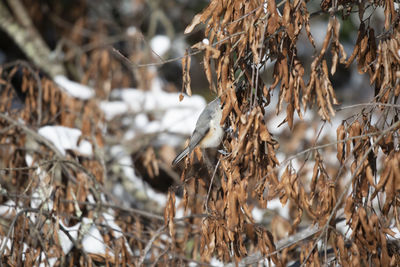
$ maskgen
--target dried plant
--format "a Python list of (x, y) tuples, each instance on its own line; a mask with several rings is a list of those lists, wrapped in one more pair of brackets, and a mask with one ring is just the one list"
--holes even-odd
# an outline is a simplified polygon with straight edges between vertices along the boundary
[[(28, 21), (30, 26), (46, 24), (45, 15), (37, 11), (49, 9), (55, 14), (49, 15), (59, 33), (63, 64), (71, 77), (94, 88), (97, 97), (84, 100), (71, 97), (54, 82), (51, 65), (45, 68), (30, 55), (31, 62), (19, 61), (2, 64), (0, 68), (0, 206), (0, 265), (15, 266), (52, 265), (182, 266), (192, 264), (208, 266), (217, 259), (227, 266), (259, 264), (285, 266), (293, 262), (303, 265), (357, 265), (396, 266), (400, 264), (398, 234), (400, 230), (400, 142), (399, 138), (400, 50), (399, 12), (393, 1), (321, 1), (318, 12), (312, 13), (314, 1), (211, 0), (206, 8), (195, 16), (184, 32), (188, 34), (204, 24), (204, 40), (193, 45), (182, 58), (183, 88), (189, 96), (194, 92), (192, 67), (195, 55), (202, 54), (202, 64), (210, 89), (220, 96), (223, 104), (223, 124), (227, 130), (221, 146), (223, 153), (196, 149), (177, 170), (170, 166), (173, 147), (159, 146), (155, 140), (166, 132), (140, 133), (131, 140), (125, 140), (129, 125), (140, 113), (127, 112), (111, 119), (106, 119), (98, 104), (113, 97), (112, 89), (135, 86), (145, 91), (150, 89), (158, 74), (153, 68), (176, 60), (164, 60), (150, 53), (141, 30), (109, 37), (122, 29), (117, 23), (88, 11), (94, 4), (81, 2), (68, 9), (69, 20), (60, 18), (65, 10), (60, 1), (45, 5), (39, 1), (23, 0), (33, 22)], [(368, 78), (376, 93), (369, 103), (340, 106), (334, 81), (341, 68), (355, 69)], [(79, 143), (88, 141), (93, 151), (89, 156), (73, 149), (62, 151), (37, 131), (47, 124), (81, 129)], [(148, 197), (126, 173), (126, 167), (156, 187), (165, 198), (165, 207)], [(351, 16), (358, 18), (359, 23), (351, 54), (347, 56), (342, 33)], [(326, 33), (320, 45), (312, 32), (312, 18), (326, 20)], [(168, 27), (161, 0), (144, 7), (142, 1), (131, 1), (137, 4), (137, 17), (146, 8), (155, 9)], [(25, 6), (17, 4), (0, 5), (7, 8), (8, 22), (22, 22), (15, 9)], [(104, 252), (87, 251), (88, 238), (101, 239)], [(314, 52), (310, 62), (305, 59), (299, 44), (306, 42)], [(382, 28), (373, 23), (371, 18), (382, 10)], [(157, 118), (157, 110), (140, 112), (150, 121)], [(267, 65), (273, 65), (271, 82), (263, 79)], [(271, 203), (278, 203), (287, 213), (271, 210)], [(271, 121), (282, 118), (278, 131), (271, 128)], [(323, 135), (323, 131), (335, 132), (336, 139)], [(135, 163), (124, 166), (121, 157)], [(255, 218), (256, 211), (261, 211), (263, 218)], [(9, 26), (0, 19), (0, 28)], [(112, 6), (123, 1), (106, 2)], [(23, 42), (17, 42), (24, 51)]]
[[(399, 228), (398, 214), (399, 208), (399, 107), (397, 103), (399, 95), (399, 13), (393, 6), (393, 1), (322, 1), (322, 12), (330, 16), (327, 31), (321, 47), (316, 48), (308, 78), (305, 74), (305, 67), (298, 55), (297, 43), (304, 32), (312, 46), (316, 47), (310, 28), (310, 13), (305, 1), (282, 1), (283, 7), (279, 10), (275, 1), (212, 1), (203, 11), (195, 16), (185, 32), (189, 33), (200, 23), (205, 24), (205, 36), (210, 44), (201, 43), (194, 45), (193, 49), (203, 50), (204, 69), (211, 89), (216, 91), (224, 103), (224, 123), (234, 131), (225, 138), (223, 146), (228, 155), (219, 155), (216, 170), (220, 186), (210, 185), (212, 191), (207, 197), (206, 217), (197, 222), (202, 229), (199, 234), (202, 259), (208, 261), (214, 255), (225, 262), (233, 261), (237, 263), (256, 252), (261, 252), (260, 261), (264, 257), (279, 266), (285, 266), (291, 260), (299, 259), (301, 263), (313, 265), (328, 264), (326, 250), (333, 248), (336, 263), (343, 265), (373, 264), (378, 265), (399, 265), (398, 244), (388, 237), (396, 235), (392, 228)], [(359, 73), (367, 73), (375, 89), (375, 98), (356, 115), (345, 119), (337, 129), (337, 156), (339, 169), (333, 172), (327, 168), (327, 153), (324, 148), (312, 147), (307, 154), (295, 158), (305, 163), (314, 165), (312, 172), (303, 172), (299, 169), (293, 168), (290, 162), (279, 162), (276, 155), (279, 150), (279, 144), (268, 129), (265, 108), (269, 106), (272, 90), (279, 90), (279, 99), (276, 108), (278, 114), (286, 106), (286, 124), (293, 130), (295, 111), (300, 120), (307, 110), (314, 106), (321, 119), (329, 122), (334, 115), (338, 103), (331, 80), (339, 63), (349, 67), (355, 59)], [(278, 197), (283, 205), (290, 205), (291, 217), (286, 230), (289, 234), (299, 231), (302, 224), (318, 225), (320, 233), (312, 238), (284, 249), (277, 247), (270, 231), (255, 224), (251, 212), (252, 199), (257, 199), (259, 207), (266, 208), (268, 201)], [(340, 15), (344, 21), (350, 12), (357, 12), (361, 21), (353, 52), (348, 59), (340, 40)], [(369, 18), (364, 15), (366, 9), (375, 9), (381, 6), (384, 8), (385, 22), (384, 30), (378, 38)], [(201, 194), (188, 182), (185, 188), (188, 214), (197, 211), (202, 204), (189, 201), (190, 194)], [(272, 86), (267, 86), (259, 76), (268, 59), (274, 64)], [(344, 208), (344, 216), (351, 235), (347, 236), (336, 228), (340, 208)], [(183, 174), (182, 179), (196, 178), (209, 182), (210, 178)], [(378, 114), (383, 114), (378, 123), (372, 118)], [(284, 173), (278, 174), (278, 168), (284, 168)], [(318, 241), (324, 242), (322, 247), (317, 246)], [(191, 168), (191, 160), (186, 169)]]

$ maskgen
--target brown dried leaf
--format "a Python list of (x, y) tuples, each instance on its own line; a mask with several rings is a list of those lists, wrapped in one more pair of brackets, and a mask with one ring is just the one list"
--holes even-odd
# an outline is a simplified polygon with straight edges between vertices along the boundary
[[(365, 73), (364, 72), (364, 68), (369, 68), (365, 61), (365, 57), (368, 51), (368, 43), (369, 39), (367, 35), (368, 34), (364, 34), (359, 44), (358, 64), (358, 72), (361, 74)], [(368, 61), (367, 63), (368, 65)]]
[(239, 118), (242, 114), (242, 112), (240, 108), (239, 107), (238, 98), (237, 100), (235, 88), (234, 84), (230, 81), (228, 81), (227, 84), (227, 90), (230, 102), (238, 117), (239, 115)]
[(185, 88), (186, 93), (190, 96), (192, 95), (191, 86), (190, 70), (191, 62), (191, 58), (188, 53), (188, 51), (186, 51), (184, 56), (182, 59), (182, 77), (183, 81), (182, 84), (182, 92)]
[(217, 5), (219, 4), (218, 1), (211, 1), (210, 5), (207, 7), (200, 13), (195, 16), (190, 24), (185, 28), (184, 33), (187, 34), (193, 31), (193, 30), (198, 24), (203, 23), (209, 18), (212, 14), (216, 16), (218, 15), (218, 13), (216, 9)]
[(385, 16), (385, 30), (389, 30), (389, 29), (391, 25), (394, 21), (397, 16), (396, 17), (396, 12), (394, 7), (394, 3), (395, 2), (386, 0), (385, 3), (385, 8), (384, 12)]
[(264, 123), (260, 123), (259, 130), (259, 135), (262, 141), (267, 142), (272, 142), (271, 136), (268, 130), (266, 125)]
[[(229, 115), (232, 110), (233, 106), (231, 100), (231, 98), (226, 94), (221, 96), (221, 102), (224, 103), (223, 108), (222, 116), (221, 120), (221, 124), (223, 124), (224, 123), (226, 119)], [(234, 130), (236, 130), (235, 128)]]
[(290, 129), (293, 129), (293, 122), (294, 112), (294, 108), (292, 104), (293, 103), (289, 103), (287, 106), (286, 113), (287, 117), (286, 115), (286, 120), (288, 123)]
[(360, 45), (361, 41), (364, 37), (366, 34), (365, 25), (362, 21), (358, 30), (358, 34), (355, 46), (354, 47), (353, 52), (349, 59), (348, 59), (346, 63), (346, 67), (347, 69), (350, 65), (352, 63), (359, 53), (360, 49)]
[(318, 61), (320, 61), (325, 53), (329, 45), (331, 38), (334, 25), (336, 20), (331, 18), (329, 21), (327, 28), (327, 33), (325, 37), (322, 45), (321, 50), (318, 56)]
[(345, 158), (344, 149), (345, 144), (346, 143), (342, 142), (345, 138), (346, 133), (345, 132), (344, 124), (342, 123), (337, 129), (337, 142), (338, 140), (337, 147), (337, 158), (342, 165), (343, 163)]
[(344, 213), (346, 217), (346, 221), (348, 224), (350, 220), (353, 216), (354, 208), (354, 204), (352, 196), (348, 196), (350, 197), (347, 197), (345, 205)]
[(193, 31), (194, 27), (201, 23), (202, 14), (200, 13), (201, 14), (197, 14), (193, 19), (191, 23), (185, 28), (184, 33), (185, 34), (187, 34)]
[(270, 15), (270, 16), (267, 23), (267, 34), (271, 35), (272, 34), (279, 28), (281, 23), (280, 21), (280, 17), (277, 11), (276, 2), (274, 1), (269, 0), (267, 6), (268, 12)]
[(210, 63), (210, 50), (206, 50), (203, 60), (205, 75), (206, 73), (207, 80), (210, 86), (213, 90), (215, 90), (213, 85), (212, 76), (211, 68)]
[(167, 199), (167, 203), (165, 207), (164, 214), (164, 220), (167, 226), (169, 231), (169, 234), (173, 239), (175, 235), (175, 225), (174, 221), (175, 213), (175, 193), (171, 190), (169, 190), (168, 193)]

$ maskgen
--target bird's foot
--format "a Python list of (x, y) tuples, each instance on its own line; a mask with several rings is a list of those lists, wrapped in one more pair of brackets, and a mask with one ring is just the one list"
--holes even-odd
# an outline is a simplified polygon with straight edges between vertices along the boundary
[(231, 153), (229, 153), (226, 151), (222, 149), (219, 149), (218, 152), (224, 156), (226, 156), (230, 154)]

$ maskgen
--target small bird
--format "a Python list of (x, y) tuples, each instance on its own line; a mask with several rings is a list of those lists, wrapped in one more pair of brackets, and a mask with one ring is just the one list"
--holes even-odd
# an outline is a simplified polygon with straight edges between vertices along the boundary
[(221, 102), (219, 98), (217, 98), (209, 103), (202, 112), (199, 117), (197, 121), (195, 129), (192, 134), (190, 138), (189, 145), (173, 160), (172, 165), (175, 165), (179, 162), (186, 156), (190, 153), (198, 146), (202, 148), (207, 148), (218, 147), (222, 140), (224, 133), (224, 131), (220, 124), (222, 117), (222, 111)]

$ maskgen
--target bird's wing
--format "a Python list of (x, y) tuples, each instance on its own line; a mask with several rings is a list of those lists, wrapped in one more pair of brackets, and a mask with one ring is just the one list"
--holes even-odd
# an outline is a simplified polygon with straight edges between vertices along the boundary
[(198, 120), (197, 121), (195, 129), (190, 139), (189, 146), (189, 152), (190, 152), (198, 145), (208, 132), (210, 128), (210, 122), (213, 118), (213, 116), (214, 112), (210, 112), (210, 111), (214, 111), (220, 104), (220, 102), (219, 97), (208, 104), (207, 106), (200, 115)]
[(203, 124), (203, 125), (194, 131), (190, 139), (189, 146), (190, 152), (198, 145), (208, 132), (209, 130), (209, 121), (206, 122), (208, 123)]
[(203, 126), (199, 128), (202, 130), (195, 130), (192, 135), (190, 139), (189, 144), (174, 160), (171, 165), (175, 165), (180, 161), (187, 155), (192, 152), (202, 139), (207, 133), (209, 128), (209, 125), (201, 125)]

